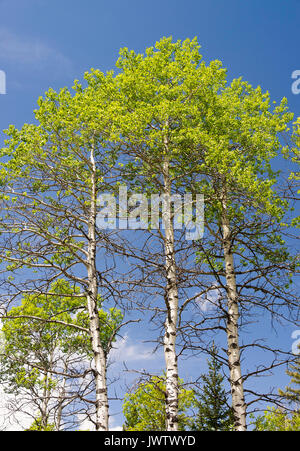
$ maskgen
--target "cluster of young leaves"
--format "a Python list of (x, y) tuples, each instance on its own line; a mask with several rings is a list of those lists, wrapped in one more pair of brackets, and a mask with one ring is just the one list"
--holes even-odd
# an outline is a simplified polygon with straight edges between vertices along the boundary
[[(152, 376), (147, 382), (140, 383), (134, 392), (126, 394), (123, 406), (123, 411), (125, 418), (125, 422), (123, 429), (127, 431), (164, 431), (166, 426), (165, 399), (166, 394), (165, 377)], [(183, 387), (183, 382), (180, 378), (179, 382), (180, 386), (179, 395), (179, 430), (185, 430), (191, 428), (191, 419), (188, 415), (188, 411), (195, 402), (195, 395), (193, 390), (188, 390)]]
[(51, 424), (48, 424), (45, 426), (40, 418), (37, 418), (28, 429), (25, 429), (25, 431), (36, 431), (51, 432), (55, 431), (55, 425)]
[[(199, 390), (189, 390), (183, 388), (183, 382), (180, 378), (179, 407), (179, 420), (180, 430), (219, 431), (232, 431), (234, 423), (232, 410), (229, 406), (228, 397), (223, 384), (225, 378), (221, 373), (221, 367), (216, 358), (215, 349), (212, 349), (212, 356), (208, 363), (208, 372), (201, 376), (201, 386)], [(131, 393), (126, 394), (123, 406), (123, 412), (126, 420), (123, 429), (127, 431), (158, 430), (165, 430), (165, 411), (164, 407), (165, 397), (165, 384), (164, 377), (152, 377), (146, 382), (139, 384), (136, 390)]]
[[(197, 39), (173, 42), (171, 38), (163, 38), (152, 48), (147, 49), (145, 55), (122, 49), (116, 66), (121, 70), (115, 77), (115, 100), (109, 108), (113, 109), (112, 122), (112, 136), (119, 144), (122, 154), (122, 176), (137, 189), (141, 189), (141, 180), (143, 180), (142, 189), (147, 192), (156, 192), (161, 175), (162, 163), (165, 157), (164, 139), (167, 134), (169, 143), (167, 157), (170, 162), (170, 175), (176, 178), (196, 165), (195, 170), (197, 169), (195, 142), (199, 143), (199, 135), (201, 131), (201, 115), (205, 116), (208, 108), (220, 87), (224, 85), (226, 72), (221, 66), (220, 61), (213, 61), (207, 66), (202, 60)], [(100, 76), (95, 70), (92, 75), (97, 83)]]
[(290, 415), (286, 412), (279, 409), (273, 408), (268, 408), (264, 415), (257, 418), (254, 423), (255, 431), (300, 431), (300, 413), (295, 413), (292, 415)]
[[(73, 286), (65, 280), (61, 279), (53, 283), (50, 288), (49, 294), (29, 294), (24, 296), (20, 305), (11, 309), (8, 314), (3, 320), (2, 335), (3, 342), (1, 356), (2, 367), (0, 376), (9, 383), (10, 390), (14, 391), (19, 387), (28, 388), (37, 384), (42, 388), (45, 382), (45, 373), (48, 368), (51, 373), (49, 358), (53, 352), (81, 355), (90, 362), (92, 358), (92, 352), (88, 328), (88, 315), (86, 311), (85, 297), (80, 294), (79, 288)], [(122, 315), (120, 311), (112, 308), (108, 313), (101, 309), (101, 300), (99, 296), (99, 315), (101, 323), (101, 339), (105, 350), (115, 340), (114, 333), (122, 320)], [(47, 382), (49, 389), (49, 378)]]
[[(116, 337), (116, 333), (123, 320), (123, 316), (122, 312), (118, 309), (114, 308), (109, 308), (107, 312), (102, 309), (102, 301), (101, 296), (98, 297), (99, 307), (100, 333), (101, 339), (101, 343), (107, 356)], [(80, 310), (76, 317), (76, 324), (81, 327), (88, 328), (89, 320), (88, 313), (84, 310)], [(81, 344), (77, 343), (78, 338), (77, 337), (74, 346), (77, 347), (78, 345), (78, 349), (84, 349), (84, 343)], [(90, 348), (89, 354), (92, 356)], [(84, 336), (80, 339), (84, 340)]]
[[(293, 161), (299, 165), (300, 161), (300, 117), (298, 117), (294, 124), (294, 128), (293, 139), (295, 146), (294, 150), (294, 154), (292, 158)], [(299, 171), (297, 172), (292, 172), (290, 176), (290, 178), (295, 180), (298, 181), (300, 180), (300, 173)]]
[[(269, 93), (263, 93), (260, 87), (255, 88), (241, 79), (236, 79), (228, 86), (225, 70), (219, 61), (213, 61), (207, 66), (202, 60), (197, 39), (173, 42), (170, 38), (163, 38), (152, 48), (146, 49), (145, 56), (122, 48), (117, 65), (121, 72), (116, 76), (117, 90), (115, 106), (119, 106), (114, 119), (115, 139), (120, 131), (120, 145), (129, 162), (123, 166), (123, 177), (138, 189), (151, 193), (161, 189), (161, 178), (163, 162), (167, 156), (174, 192), (191, 190), (195, 193), (203, 193), (205, 200), (205, 218), (208, 225), (215, 223), (219, 225), (222, 212), (221, 201), (223, 189), (227, 192), (227, 206), (230, 223), (239, 230), (247, 232), (250, 223), (255, 233), (257, 259), (250, 255), (252, 251), (240, 259), (245, 268), (265, 265), (266, 261), (279, 264), (290, 259), (292, 265), (297, 263), (289, 253), (281, 236), (275, 247), (273, 242), (289, 205), (277, 194), (275, 187), (280, 174), (272, 169), (271, 161), (281, 153), (285, 154), (287, 148), (282, 146), (277, 134), (287, 130), (293, 115), (288, 109), (287, 100), (283, 99), (279, 105), (272, 106)], [(205, 255), (199, 251), (198, 260), (204, 263), (208, 253), (210, 257), (209, 265), (218, 272), (223, 270), (223, 258), (215, 259), (210, 251)], [(168, 143), (168, 155), (164, 146), (166, 135)], [(270, 226), (267, 231), (266, 214)]]
[[(51, 89), (38, 102), (39, 108), (34, 112), (38, 124), (25, 124), (19, 131), (13, 124), (5, 132), (8, 138), (5, 142), (7, 146), (0, 150), (1, 166), (0, 174), (1, 198), (5, 203), (0, 223), (0, 230), (7, 231), (8, 224), (16, 239), (19, 234), (35, 236), (28, 248), (20, 239), (12, 256), (6, 253), (7, 270), (11, 271), (22, 268), (37, 268), (49, 261), (55, 267), (67, 268), (79, 262), (84, 254), (83, 247), (86, 241), (78, 236), (78, 229), (83, 230), (90, 203), (91, 174), (90, 151), (94, 149), (97, 167), (97, 185), (104, 190), (103, 180), (104, 166), (113, 164), (115, 151), (108, 152), (106, 144), (110, 119), (109, 110), (106, 106), (113, 74), (98, 74), (99, 84), (95, 87), (92, 77), (87, 75), (85, 88), (76, 81), (72, 91), (65, 88), (57, 92)], [(44, 241), (53, 244), (48, 256), (44, 246), (45, 255), (29, 250), (37, 243)], [(24, 222), (28, 226), (24, 230)]]
[(278, 133), (286, 130), (289, 122), (294, 115), (288, 111), (286, 98), (272, 110), (269, 93), (263, 93), (260, 87), (255, 89), (247, 82), (237, 79), (227, 86), (226, 71), (221, 65), (221, 61), (213, 61), (207, 66), (202, 60), (197, 39), (173, 42), (170, 38), (165, 38), (156, 43), (156, 47), (147, 49), (144, 56), (122, 48), (117, 65), (121, 71), (116, 77), (119, 93), (120, 110), (116, 116), (115, 129), (121, 131), (123, 148), (128, 151), (128, 145), (138, 150), (135, 154), (136, 159), (127, 169), (131, 173), (134, 167), (147, 178), (148, 183), (161, 172), (161, 165), (165, 151), (163, 143), (166, 136), (168, 140), (168, 157), (172, 178), (184, 177), (176, 181), (182, 186), (186, 174), (212, 174), (217, 172), (226, 176), (242, 189), (246, 189), (260, 204), (263, 198), (264, 209), (280, 215), (280, 203), (271, 189), (276, 180), (276, 174), (271, 170), (270, 161), (282, 147), (278, 138)]
[[(298, 117), (294, 124), (293, 140), (294, 144), (292, 151), (292, 161), (298, 165), (299, 167), (300, 162), (300, 117)], [(298, 167), (298, 171), (292, 171), (290, 175), (290, 179), (295, 186), (296, 194), (299, 200), (300, 188), (299, 184), (300, 178), (300, 172)], [(291, 223), (292, 226), (299, 228), (300, 226), (300, 216), (296, 215), (293, 219)]]
[[(97, 88), (97, 95), (95, 95), (95, 85), (91, 83), (84, 87), (76, 80), (73, 87), (73, 92), (65, 88), (57, 92), (49, 88), (44, 97), (40, 97), (38, 101), (39, 109), (35, 110), (35, 117), (39, 125), (26, 124), (19, 130), (12, 126), (5, 131), (9, 138), (6, 142), (7, 146), (1, 150), (1, 157), (8, 157), (5, 164), (3, 164), (1, 172), (6, 182), (12, 177), (25, 177), (33, 175), (33, 168), (43, 171), (45, 162), (50, 157), (52, 164), (51, 168), (53, 177), (56, 173), (64, 176), (65, 186), (61, 189), (68, 195), (68, 190), (77, 179), (80, 173), (80, 182), (88, 187), (90, 183), (89, 170), (86, 159), (78, 158), (81, 153), (88, 155), (92, 140), (99, 144), (103, 138), (97, 131), (105, 129), (109, 120), (106, 113), (105, 102), (103, 96), (107, 96), (108, 87), (111, 80), (111, 74), (98, 73), (99, 84)], [(38, 179), (33, 181), (32, 189), (36, 191), (51, 191), (51, 184)], [(87, 76), (87, 81), (92, 81), (91, 77)]]

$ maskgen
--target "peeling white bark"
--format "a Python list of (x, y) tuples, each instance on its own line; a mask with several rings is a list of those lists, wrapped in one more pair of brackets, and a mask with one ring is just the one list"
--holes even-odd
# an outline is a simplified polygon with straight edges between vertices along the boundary
[[(60, 431), (61, 427), (62, 418), (63, 408), (65, 398), (66, 394), (66, 377), (64, 377), (62, 383), (60, 391), (59, 400), (59, 404), (57, 412), (56, 427), (56, 431)], [(65, 365), (64, 371), (67, 372), (67, 365)]]
[(96, 206), (97, 199), (96, 176), (96, 169), (94, 157), (94, 151), (92, 148), (90, 160), (92, 169), (91, 180), (91, 199), (90, 214), (88, 228), (88, 256), (87, 260), (88, 276), (88, 280), (89, 284), (87, 298), (87, 305), (89, 316), (90, 335), (94, 359), (94, 371), (96, 386), (96, 431), (107, 431), (109, 418), (106, 376), (106, 357), (101, 343), (99, 314), (97, 304), (98, 290), (98, 286), (96, 266)]
[[(46, 429), (48, 425), (49, 416), (49, 412), (48, 408), (50, 397), (50, 392), (49, 381), (50, 375), (48, 371), (47, 370), (44, 382), (43, 397), (43, 401), (41, 409), (41, 425), (43, 430), (47, 430)], [(51, 368), (51, 363), (50, 366)]]
[[(163, 216), (163, 220), (165, 228), (164, 244), (165, 252), (165, 265), (167, 281), (165, 297), (167, 312), (167, 317), (165, 323), (164, 346), (164, 351), (166, 366), (166, 431), (178, 431), (178, 395), (179, 391), (178, 382), (178, 369), (176, 349), (177, 322), (178, 320), (178, 289), (177, 285), (174, 240), (174, 231), (171, 212), (170, 209), (166, 208)], [(171, 195), (171, 187), (169, 171), (169, 162), (166, 156), (164, 163), (163, 171), (164, 181), (164, 194), (169, 202)], [(167, 140), (165, 140), (165, 148), (167, 148)]]
[(227, 293), (228, 312), (226, 329), (227, 333), (228, 351), (228, 358), (230, 374), (230, 380), (232, 399), (232, 404), (236, 431), (247, 431), (246, 420), (246, 406), (245, 402), (240, 357), (239, 334), (238, 326), (239, 314), (238, 297), (236, 285), (236, 279), (234, 265), (234, 260), (232, 252), (232, 244), (229, 221), (227, 211), (226, 193), (224, 192), (222, 203), (222, 219), (223, 241), (223, 249), (224, 253)]

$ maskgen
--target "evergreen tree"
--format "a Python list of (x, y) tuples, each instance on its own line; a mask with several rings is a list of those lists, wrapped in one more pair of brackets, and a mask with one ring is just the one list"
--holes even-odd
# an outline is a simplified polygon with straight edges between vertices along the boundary
[(208, 362), (209, 372), (201, 376), (203, 384), (201, 391), (197, 393), (197, 399), (196, 403), (198, 410), (197, 416), (194, 425), (193, 429), (203, 431), (227, 431), (233, 429), (234, 422), (232, 409), (228, 405), (226, 392), (223, 385), (224, 377), (221, 373), (221, 365), (218, 361), (216, 355), (216, 349), (213, 347), (211, 354), (211, 358)]
[(287, 386), (285, 390), (279, 390), (280, 395), (284, 396), (289, 402), (294, 403), (295, 403), (296, 408), (295, 410), (300, 412), (300, 358), (296, 358), (298, 359), (294, 362), (296, 363), (291, 364), (286, 372), (291, 378), (291, 383)]

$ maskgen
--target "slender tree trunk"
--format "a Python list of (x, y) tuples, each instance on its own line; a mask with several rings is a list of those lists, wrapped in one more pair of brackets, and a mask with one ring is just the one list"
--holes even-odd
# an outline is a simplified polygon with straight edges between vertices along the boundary
[(51, 396), (51, 371), (53, 368), (54, 351), (52, 350), (50, 354), (50, 359), (45, 370), (45, 383), (43, 393), (43, 402), (41, 419), (42, 429), (46, 430), (49, 420), (49, 403)]
[[(60, 396), (59, 397), (59, 404), (57, 412), (56, 429), (56, 431), (60, 431), (62, 419), (63, 406), (65, 398), (66, 392), (66, 377), (63, 378), (63, 379)], [(67, 371), (67, 367), (65, 365), (65, 372)]]
[[(178, 382), (178, 369), (176, 349), (177, 322), (178, 318), (178, 291), (176, 275), (176, 268), (174, 244), (174, 231), (171, 210), (171, 208), (166, 208), (164, 214), (163, 220), (165, 228), (165, 236), (164, 240), (165, 254), (165, 265), (167, 281), (166, 292), (167, 317), (165, 323), (164, 346), (164, 350), (166, 365), (166, 427), (167, 431), (178, 431), (178, 395), (179, 391)], [(164, 193), (166, 201), (170, 201), (171, 193), (171, 187), (169, 171), (169, 162), (166, 156), (163, 169), (164, 185)], [(168, 142), (165, 139), (165, 146), (167, 151)]]
[(232, 252), (232, 242), (230, 230), (230, 226), (227, 211), (227, 206), (226, 193), (224, 190), (222, 202), (222, 220), (223, 242), (227, 291), (228, 310), (227, 323), (228, 358), (230, 373), (230, 380), (232, 399), (232, 404), (235, 423), (235, 429), (238, 431), (247, 431), (246, 420), (246, 406), (245, 402), (240, 357), (239, 334), (238, 326), (239, 314), (238, 297), (236, 285), (236, 279), (234, 265), (234, 260)]
[(94, 149), (92, 149), (90, 159), (92, 168), (91, 181), (91, 201), (89, 222), (88, 231), (88, 258), (87, 262), (88, 272), (88, 282), (89, 284), (87, 296), (87, 304), (89, 316), (89, 322), (91, 341), (94, 358), (94, 371), (96, 386), (96, 431), (108, 431), (108, 422), (109, 416), (106, 377), (106, 356), (101, 343), (99, 314), (97, 304), (98, 290), (98, 286), (96, 266), (96, 207), (97, 197), (96, 174), (96, 169), (94, 155)]
[(49, 414), (48, 410), (48, 406), (50, 394), (49, 385), (49, 374), (48, 369), (46, 372), (44, 385), (43, 396), (43, 403), (41, 411), (41, 422), (42, 430), (46, 430), (46, 429), (48, 425)]

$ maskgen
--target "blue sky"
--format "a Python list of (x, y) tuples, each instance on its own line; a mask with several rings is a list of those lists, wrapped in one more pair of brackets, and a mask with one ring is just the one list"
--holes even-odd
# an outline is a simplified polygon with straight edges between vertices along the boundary
[[(299, 32), (300, 26), (300, 0), (187, 0), (183, 1), (173, 0), (106, 0), (62, 0), (0, 0), (0, 69), (6, 73), (6, 95), (0, 95), (0, 146), (3, 141), (2, 130), (12, 123), (20, 126), (25, 122), (32, 122), (37, 98), (50, 87), (58, 89), (64, 86), (72, 86), (73, 79), (80, 79), (85, 71), (93, 67), (104, 71), (113, 69), (120, 47), (127, 47), (141, 52), (164, 36), (172, 35), (174, 39), (197, 38), (202, 46), (202, 53), (205, 60), (220, 59), (228, 69), (229, 79), (241, 76), (255, 86), (259, 84), (265, 90), (269, 91), (273, 100), (279, 100), (284, 96), (288, 98), (290, 108), (296, 115), (300, 115), (300, 96), (292, 93), (292, 72), (300, 69)], [(156, 362), (151, 357), (147, 357), (137, 340), (142, 334), (138, 330), (127, 340), (131, 347), (131, 360), (134, 364), (134, 356), (143, 356), (150, 368), (164, 364), (160, 356)], [(291, 340), (292, 329), (287, 329), (279, 336), (288, 345)], [(279, 384), (287, 381), (279, 372), (275, 379)], [(189, 374), (185, 366), (184, 372)]]
[(40, 0), (0, 0), (0, 69), (7, 73), (7, 96), (0, 96), (0, 131), (10, 123), (20, 124), (31, 119), (36, 100), (48, 87), (59, 88), (66, 85), (70, 86), (75, 78), (80, 78), (85, 71), (92, 67), (108, 70), (113, 67), (120, 47), (124, 46), (140, 51), (162, 37), (172, 35), (176, 40), (197, 36), (202, 48), (204, 59), (220, 59), (228, 69), (230, 78), (242, 76), (254, 85), (260, 84), (265, 89), (269, 90), (275, 100), (287, 96), (292, 111), (299, 112), (300, 97), (291, 93), (291, 73), (300, 68), (299, 35), (300, 0), (253, 0), (249, 1), (237, 0), (153, 0), (149, 2), (145, 0), (88, 0), (84, 2), (77, 0), (52, 1)]

